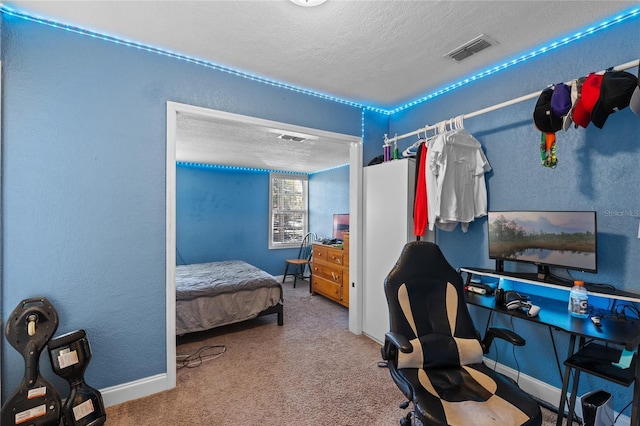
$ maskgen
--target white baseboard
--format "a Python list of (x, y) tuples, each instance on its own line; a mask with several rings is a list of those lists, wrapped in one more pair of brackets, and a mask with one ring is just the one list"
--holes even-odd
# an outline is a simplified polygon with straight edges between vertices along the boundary
[[(518, 371), (504, 365), (498, 363), (495, 369), (498, 372), (517, 381), (521, 389), (536, 398), (552, 406), (557, 408), (560, 402), (561, 390), (537, 379), (521, 373), (518, 376)], [(630, 426), (630, 418), (622, 414), (616, 421), (615, 426)], [(577, 417), (582, 418), (582, 405), (580, 399), (580, 395), (576, 399), (575, 409)], [(490, 367), (495, 366), (495, 361), (484, 357), (485, 364)], [(619, 414), (615, 411), (614, 416)]]
[(105, 388), (100, 390), (105, 407), (108, 407), (143, 397), (169, 389), (167, 375), (164, 373), (126, 383)]

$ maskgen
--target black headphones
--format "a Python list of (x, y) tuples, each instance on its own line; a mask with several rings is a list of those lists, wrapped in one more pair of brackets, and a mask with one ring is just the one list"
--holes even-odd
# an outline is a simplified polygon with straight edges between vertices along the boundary
[(532, 317), (537, 316), (540, 310), (540, 307), (532, 304), (528, 299), (522, 296), (518, 293), (514, 291), (508, 291), (504, 293), (504, 302), (505, 306), (508, 310), (512, 310), (523, 309), (527, 316)]

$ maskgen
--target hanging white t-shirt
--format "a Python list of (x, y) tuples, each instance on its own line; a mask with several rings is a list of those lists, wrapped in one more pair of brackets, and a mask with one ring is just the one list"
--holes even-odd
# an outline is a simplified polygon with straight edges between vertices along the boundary
[(468, 224), (476, 218), (487, 214), (487, 198), (484, 174), (491, 169), (478, 141), (464, 129), (458, 129), (436, 137), (428, 151), (427, 195), (429, 200), (429, 229), (433, 230), (434, 225), (443, 230), (452, 231), (460, 221), (463, 233), (468, 230)]
[(427, 161), (425, 175), (427, 190), (428, 220), (428, 224), (429, 230), (433, 231), (440, 209), (440, 192), (442, 181), (446, 171), (446, 163), (444, 160), (444, 145), (446, 140), (444, 134), (440, 134), (435, 137), (427, 141)]

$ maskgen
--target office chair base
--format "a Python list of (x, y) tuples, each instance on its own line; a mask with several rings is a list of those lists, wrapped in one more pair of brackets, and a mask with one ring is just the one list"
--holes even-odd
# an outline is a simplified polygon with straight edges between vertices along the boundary
[(400, 419), (400, 425), (403, 426), (423, 426), (423, 424), (419, 419), (415, 411), (411, 411), (404, 417)]

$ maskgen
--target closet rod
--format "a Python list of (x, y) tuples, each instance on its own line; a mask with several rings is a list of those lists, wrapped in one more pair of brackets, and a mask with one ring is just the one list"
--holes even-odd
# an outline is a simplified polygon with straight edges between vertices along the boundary
[[(543, 90), (532, 93), (516, 98), (463, 115), (463, 119), (471, 118), (509, 106), (531, 99), (539, 97)], [(403, 139), (409, 137), (418, 135), (427, 131), (437, 128), (438, 124), (434, 124), (419, 129), (412, 132), (390, 138), (385, 135), (385, 142)], [(613, 67), (613, 70), (617, 71), (621, 71), (640, 66), (640, 60), (638, 59)], [(606, 70), (598, 71), (598, 74), (603, 74)], [(564, 83), (569, 85), (572, 81)]]

